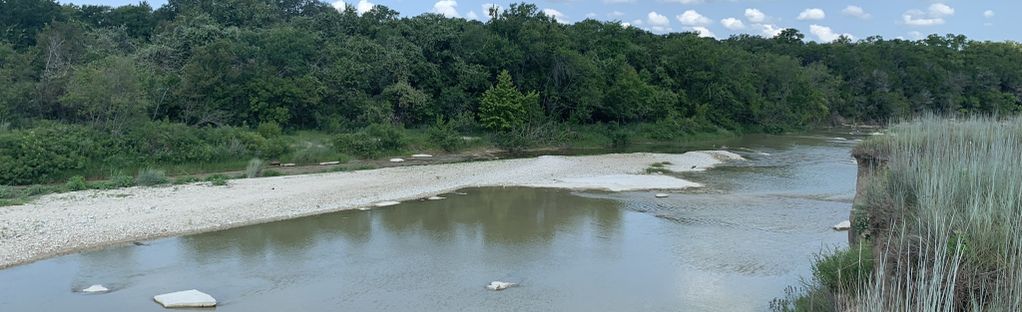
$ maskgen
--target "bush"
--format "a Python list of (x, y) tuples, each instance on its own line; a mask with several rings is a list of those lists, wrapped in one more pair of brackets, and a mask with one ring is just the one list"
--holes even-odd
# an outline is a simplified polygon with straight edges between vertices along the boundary
[(257, 128), (258, 133), (265, 138), (270, 139), (280, 136), (283, 132), (280, 126), (275, 122), (264, 122), (259, 124)]
[(261, 173), (265, 164), (265, 162), (258, 158), (254, 158), (249, 161), (245, 171), (245, 176), (248, 178), (254, 178), (260, 176)]
[(114, 174), (106, 184), (106, 188), (124, 188), (134, 186), (135, 179), (127, 175), (119, 174)]
[(8, 186), (4, 185), (0, 185), (0, 199), (7, 199), (16, 197), (16, 193), (13, 187)]
[(435, 123), (428, 128), (427, 131), (429, 142), (439, 147), (448, 152), (454, 152), (462, 148), (465, 144), (464, 140), (461, 136), (455, 129), (452, 123), (445, 122), (443, 118), (438, 118)]
[(404, 148), (407, 144), (407, 140), (403, 133), (397, 128), (390, 125), (374, 124), (357, 133), (343, 134), (337, 136), (334, 141), (334, 145), (337, 150), (342, 153), (347, 153), (366, 158), (371, 158), (376, 157), (385, 152), (397, 152)]
[(866, 244), (860, 244), (845, 250), (835, 250), (828, 254), (818, 255), (816, 261), (812, 267), (813, 275), (824, 287), (836, 293), (857, 290), (860, 285), (864, 285), (863, 282), (870, 277), (873, 271), (873, 259), (872, 248)]
[(352, 154), (364, 158), (372, 158), (378, 156), (382, 151), (379, 142), (369, 135), (360, 132), (360, 133), (341, 134), (336, 137), (334, 141), (334, 146), (339, 152)]
[(164, 171), (150, 168), (146, 168), (139, 171), (135, 178), (135, 184), (141, 186), (152, 186), (164, 184), (168, 183), (169, 181)]
[(65, 184), (65, 187), (70, 191), (77, 191), (84, 190), (88, 189), (88, 185), (85, 178), (82, 176), (74, 176), (69, 178)]
[(224, 175), (220, 174), (217, 174), (207, 177), (206, 181), (211, 182), (209, 183), (213, 186), (224, 186), (228, 184), (228, 177)]

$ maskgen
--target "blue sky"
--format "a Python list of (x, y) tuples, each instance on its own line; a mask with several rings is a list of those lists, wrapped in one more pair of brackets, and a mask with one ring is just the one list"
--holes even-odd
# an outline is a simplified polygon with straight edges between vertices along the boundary
[[(942, 1), (920, 0), (767, 0), (536, 0), (527, 2), (534, 3), (563, 22), (570, 23), (590, 18), (602, 20), (615, 20), (658, 33), (685, 31), (696, 31), (703, 35), (724, 38), (737, 33), (760, 35), (771, 35), (784, 28), (796, 28), (802, 31), (809, 40), (830, 41), (843, 34), (859, 39), (874, 35), (890, 38), (918, 39), (933, 33), (944, 34), (949, 33), (964, 34), (976, 40), (1009, 40), (1022, 41), (1022, 21), (1018, 13), (1022, 10), (1022, 0), (948, 0)], [(409, 17), (427, 12), (435, 12), (458, 17), (486, 20), (485, 7), (491, 4), (505, 7), (509, 4), (523, 1), (481, 0), (335, 0), (329, 0), (337, 7), (348, 5), (364, 9), (376, 4), (385, 5)], [(138, 2), (129, 0), (63, 0), (78, 4), (119, 5)], [(149, 2), (156, 7), (164, 4), (166, 0), (155, 0)]]

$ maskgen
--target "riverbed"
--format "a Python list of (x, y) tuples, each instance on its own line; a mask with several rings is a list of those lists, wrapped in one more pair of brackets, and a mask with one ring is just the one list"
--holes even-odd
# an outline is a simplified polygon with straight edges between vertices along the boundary
[[(0, 271), (0, 311), (161, 311), (151, 296), (195, 287), (219, 299), (218, 311), (587, 311), (759, 311), (767, 309), (770, 300), (784, 295), (784, 289), (807, 276), (814, 253), (846, 245), (846, 235), (829, 227), (847, 218), (854, 192), (856, 166), (848, 154), (854, 138), (837, 133), (800, 136), (752, 136), (720, 143), (748, 159), (704, 172), (671, 174), (705, 187), (672, 192), (667, 199), (654, 198), (654, 192), (601, 192), (512, 187), (469, 188), (446, 194), (443, 201), (413, 201), (367, 211), (345, 211), (201, 234), (176, 237), (53, 258)], [(496, 293), (483, 287), (493, 280), (515, 282), (521, 285)], [(98, 283), (112, 289), (108, 294), (87, 295), (76, 291)]]

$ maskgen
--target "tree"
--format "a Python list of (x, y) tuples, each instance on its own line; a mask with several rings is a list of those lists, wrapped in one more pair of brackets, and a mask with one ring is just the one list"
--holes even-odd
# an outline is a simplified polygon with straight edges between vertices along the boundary
[(479, 115), (480, 121), (483, 126), (491, 130), (504, 131), (520, 128), (529, 122), (531, 117), (538, 116), (538, 95), (535, 91), (524, 94), (515, 88), (510, 74), (505, 70), (498, 73), (497, 84), (485, 92), (481, 99)]
[(76, 116), (82, 120), (114, 130), (120, 130), (127, 126), (129, 121), (144, 118), (148, 103), (145, 93), (140, 84), (140, 78), (134, 63), (127, 57), (112, 56), (76, 70), (72, 75), (65, 94), (59, 99), (62, 105), (76, 112)]

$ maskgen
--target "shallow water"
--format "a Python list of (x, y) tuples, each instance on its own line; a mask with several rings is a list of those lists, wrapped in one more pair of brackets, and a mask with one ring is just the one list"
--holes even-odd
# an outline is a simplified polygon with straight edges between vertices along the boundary
[[(771, 299), (784, 295), (784, 289), (808, 274), (813, 253), (845, 243), (846, 235), (828, 228), (847, 217), (854, 189), (855, 165), (849, 156), (852, 141), (831, 139), (833, 134), (794, 137), (753, 136), (720, 143), (742, 153), (751, 160), (703, 173), (689, 173), (683, 177), (706, 184), (706, 188), (675, 193), (668, 199), (654, 199), (651, 192), (605, 193), (516, 188), (471, 189), (442, 201), (421, 201), (368, 211), (350, 211), (149, 242), (148, 246), (125, 246), (55, 258), (0, 271), (0, 311), (162, 311), (150, 298), (161, 293), (196, 288), (217, 297), (221, 311), (538, 311), (765, 311)], [(498, 292), (483, 289), (492, 280), (518, 282), (521, 286)], [(102, 295), (85, 295), (74, 291), (99, 283), (113, 290)]]

